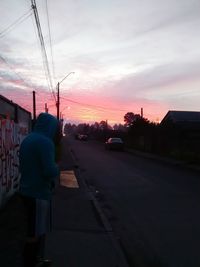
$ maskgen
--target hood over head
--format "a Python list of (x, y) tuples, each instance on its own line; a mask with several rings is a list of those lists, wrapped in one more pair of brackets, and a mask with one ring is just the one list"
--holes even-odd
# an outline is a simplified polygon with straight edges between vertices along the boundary
[(59, 121), (53, 116), (47, 113), (41, 113), (38, 117), (35, 124), (34, 128), (34, 132), (37, 132), (43, 134), (48, 137), (52, 139), (54, 139), (55, 135), (59, 128)]

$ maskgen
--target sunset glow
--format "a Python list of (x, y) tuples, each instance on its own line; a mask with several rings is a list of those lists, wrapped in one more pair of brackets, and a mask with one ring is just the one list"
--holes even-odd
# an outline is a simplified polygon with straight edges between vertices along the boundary
[[(46, 49), (53, 88), (54, 96), (45, 76), (42, 56), (35, 23), (31, 8), (31, 2), (22, 0), (2, 0), (0, 4), (1, 13), (5, 15), (0, 17), (0, 40), (1, 44), (0, 63), (0, 94), (12, 100), (26, 109), (32, 112), (32, 90), (36, 91), (37, 114), (44, 111), (45, 103), (47, 103), (49, 112), (56, 115), (56, 107), (55, 102), (56, 86), (69, 72), (76, 72), (68, 77), (60, 84), (60, 110), (65, 121), (76, 123), (82, 122), (91, 123), (96, 121), (107, 120), (111, 125), (124, 122), (124, 115), (128, 112), (140, 113), (143, 107), (144, 116), (151, 121), (160, 122), (168, 110), (192, 110), (199, 111), (200, 91), (200, 37), (197, 31), (200, 26), (200, 19), (199, 14), (200, 4), (198, 0), (167, 1), (152, 0), (138, 1), (132, 0), (106, 1), (81, 1), (47, 0), (48, 7), (43, 0), (36, 2)], [(9, 28), (17, 19), (27, 12), (27, 18)]]

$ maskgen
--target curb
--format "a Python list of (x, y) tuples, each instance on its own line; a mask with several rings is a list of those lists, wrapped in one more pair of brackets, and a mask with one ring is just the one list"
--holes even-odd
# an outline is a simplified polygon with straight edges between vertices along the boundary
[(100, 220), (105, 230), (105, 232), (108, 236), (118, 257), (118, 261), (119, 267), (129, 267), (126, 257), (119, 243), (116, 238), (111, 225), (110, 224), (103, 211), (96, 197), (97, 193), (95, 190), (95, 189), (90, 188), (90, 187), (86, 182), (84, 178), (82, 177), (81, 172), (77, 163), (76, 155), (72, 149), (70, 149), (70, 154), (72, 155), (76, 168), (75, 172), (76, 172), (78, 180), (80, 180), (77, 182), (81, 183), (88, 196), (89, 200), (91, 201)]

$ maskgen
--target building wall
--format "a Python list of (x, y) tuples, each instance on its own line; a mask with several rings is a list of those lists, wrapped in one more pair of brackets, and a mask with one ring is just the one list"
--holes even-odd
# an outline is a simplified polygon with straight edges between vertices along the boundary
[(31, 126), (31, 113), (23, 109), (19, 106), (0, 96), (0, 208), (10, 198), (18, 188), (19, 184), (20, 175), (19, 174), (19, 148), (22, 141), (26, 135), (30, 132)]

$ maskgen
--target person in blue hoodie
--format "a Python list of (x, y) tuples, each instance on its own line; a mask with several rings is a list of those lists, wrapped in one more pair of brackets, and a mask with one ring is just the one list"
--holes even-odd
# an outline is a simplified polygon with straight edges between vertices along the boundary
[[(34, 129), (23, 141), (20, 147), (19, 155), (20, 167), (20, 173), (21, 173), (19, 194), (20, 194), (24, 204), (27, 220), (27, 241), (24, 250), (24, 267), (43, 266), (50, 266), (50, 261), (41, 260), (41, 249), (44, 242), (46, 232), (49, 230), (50, 224), (50, 204), (56, 179), (59, 175), (59, 169), (55, 161), (55, 140), (59, 140), (60, 129), (58, 120), (53, 116), (47, 113), (41, 113), (38, 117), (35, 124)], [(38, 263), (39, 255), (40, 257), (40, 263)]]

